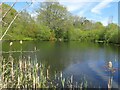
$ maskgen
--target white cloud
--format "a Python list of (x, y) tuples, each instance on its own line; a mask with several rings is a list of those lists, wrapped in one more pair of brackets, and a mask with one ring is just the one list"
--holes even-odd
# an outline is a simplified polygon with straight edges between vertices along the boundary
[(93, 21), (96, 22), (100, 22), (105, 26), (109, 25), (108, 24), (108, 20), (109, 18), (108, 17), (104, 17), (99, 15), (94, 15), (92, 14), (88, 19)]
[(81, 10), (79, 11), (78, 11), (77, 15), (81, 16), (85, 16), (85, 14), (87, 14), (91, 9), (91, 7), (96, 3), (86, 2), (83, 6)]
[(60, 2), (61, 4), (67, 7), (68, 11), (75, 11), (80, 9), (84, 7), (85, 3), (86, 2)]
[(92, 9), (91, 12), (95, 13), (96, 14), (101, 14), (101, 10), (109, 6), (110, 3), (114, 1), (112, 0), (104, 0), (101, 2)]

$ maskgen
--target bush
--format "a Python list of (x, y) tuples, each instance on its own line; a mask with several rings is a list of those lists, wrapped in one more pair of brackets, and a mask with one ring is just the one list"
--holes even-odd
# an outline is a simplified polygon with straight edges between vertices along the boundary
[(51, 35), (52, 35), (51, 31), (47, 26), (41, 25), (40, 24), (38, 31), (36, 33), (36, 39), (41, 40), (50, 40)]

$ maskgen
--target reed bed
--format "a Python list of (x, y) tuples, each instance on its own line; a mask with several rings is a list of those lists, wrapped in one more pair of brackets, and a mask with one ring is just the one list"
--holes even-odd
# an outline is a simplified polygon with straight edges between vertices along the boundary
[(0, 59), (1, 63), (0, 72), (0, 89), (5, 88), (87, 88), (87, 81), (86, 81), (83, 83), (79, 84), (76, 82), (75, 86), (73, 83), (73, 76), (72, 76), (68, 79), (64, 78), (62, 72), (58, 74), (56, 72), (54, 76), (53, 77), (55, 78), (50, 78), (49, 73), (49, 67), (47, 68), (42, 64), (35, 61), (32, 61), (30, 57), (26, 58), (19, 58), (18, 62), (15, 62), (14, 58), (10, 55), (8, 58), (8, 60), (4, 59), (1, 55)]
[[(0, 56), (0, 85), (0, 89), (7, 88), (78, 88), (82, 89), (83, 88), (87, 88), (87, 82), (85, 79), (82, 83), (78, 84), (77, 81), (74, 85), (73, 76), (72, 76), (68, 79), (63, 77), (63, 73), (55, 73), (54, 76), (53, 75), (51, 79), (50, 77), (50, 72), (49, 74), (50, 68), (51, 67), (45, 67), (45, 65), (37, 62), (37, 56), (35, 52), (34, 56), (35, 54), (35, 59), (33, 60), (32, 61), (30, 56), (26, 57), (23, 56), (22, 46), (21, 46), (21, 51), (20, 56), (18, 60), (15, 60), (12, 55), (13, 54), (11, 48), (11, 47), (13, 43), (10, 43), (10, 49), (8, 59), (6, 59), (2, 56)], [(20, 43), (22, 45), (22, 42), (21, 40)], [(34, 51), (38, 50), (36, 49), (36, 47)]]

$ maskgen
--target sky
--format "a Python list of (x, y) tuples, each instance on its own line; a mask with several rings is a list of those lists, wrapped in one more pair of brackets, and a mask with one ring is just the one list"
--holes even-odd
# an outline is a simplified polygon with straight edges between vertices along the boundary
[[(90, 20), (92, 20), (96, 22), (98, 21), (102, 22), (105, 27), (108, 24), (109, 20), (112, 20), (113, 23), (117, 23), (118, 25), (118, 1), (120, 0), (84, 0), (84, 3), (83, 0), (58, 0), (60, 3), (61, 4), (65, 6), (66, 8), (67, 6), (68, 11), (70, 11), (73, 15), (77, 15), (81, 17), (85, 17)], [(39, 5), (39, 3), (41, 0), (36, 1), (34, 0), (34, 2), (27, 10), (34, 18), (36, 15), (35, 11), (36, 9)], [(17, 11), (23, 10), (22, 9), (23, 7), (27, 5), (25, 1), (26, 0), (24, 0), (21, 2), (18, 0), (19, 2), (18, 1), (14, 7)], [(8, 0), (4, 1), (11, 6), (15, 0), (13, 0), (13, 2), (7, 2), (5, 1), (10, 1)], [(29, 1), (27, 0), (29, 2), (27, 3), (31, 3)]]

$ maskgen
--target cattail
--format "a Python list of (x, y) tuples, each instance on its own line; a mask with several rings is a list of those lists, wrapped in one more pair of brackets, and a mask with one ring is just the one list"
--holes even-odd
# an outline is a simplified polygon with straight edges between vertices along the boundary
[(65, 78), (61, 80), (63, 88), (64, 88), (65, 84)]
[[(4, 72), (5, 72), (5, 63), (3, 62), (4, 63), (3, 66), (3, 72)], [(5, 79), (4, 74), (4, 73), (3, 73), (2, 78), (4, 80)]]
[(60, 77), (62, 78), (63, 75), (61, 71)]
[(13, 66), (13, 59), (11, 62), (12, 66), (11, 69), (12, 81), (14, 79), (14, 75)]
[(73, 83), (73, 74), (71, 77), (71, 83)]
[(28, 62), (28, 65), (31, 69), (31, 64), (30, 59)]
[(47, 68), (47, 78), (49, 78), (49, 70)]
[(27, 68), (27, 64), (25, 60), (25, 72)]
[(34, 75), (33, 78), (33, 88), (35, 88), (36, 82)]
[(37, 49), (35, 46), (34, 48), (35, 52)]
[(30, 70), (28, 77), (29, 75), (29, 80), (31, 80), (31, 75), (32, 77), (31, 72)]
[(29, 62), (31, 58), (29, 55), (28, 58)]
[(80, 89), (82, 90), (83, 85), (83, 81), (80, 85)]
[(21, 45), (23, 43), (21, 39), (20, 42)]
[(13, 44), (13, 42), (10, 42), (10, 46), (14, 45)]
[(20, 85), (20, 78), (18, 74), (18, 88), (21, 88), (19, 87)]
[(38, 75), (37, 80), (38, 84), (40, 81), (39, 82), (40, 77)]
[(21, 71), (22, 73), (22, 61), (19, 61), (20, 72)]
[(36, 69), (38, 70), (38, 62), (36, 65)]

